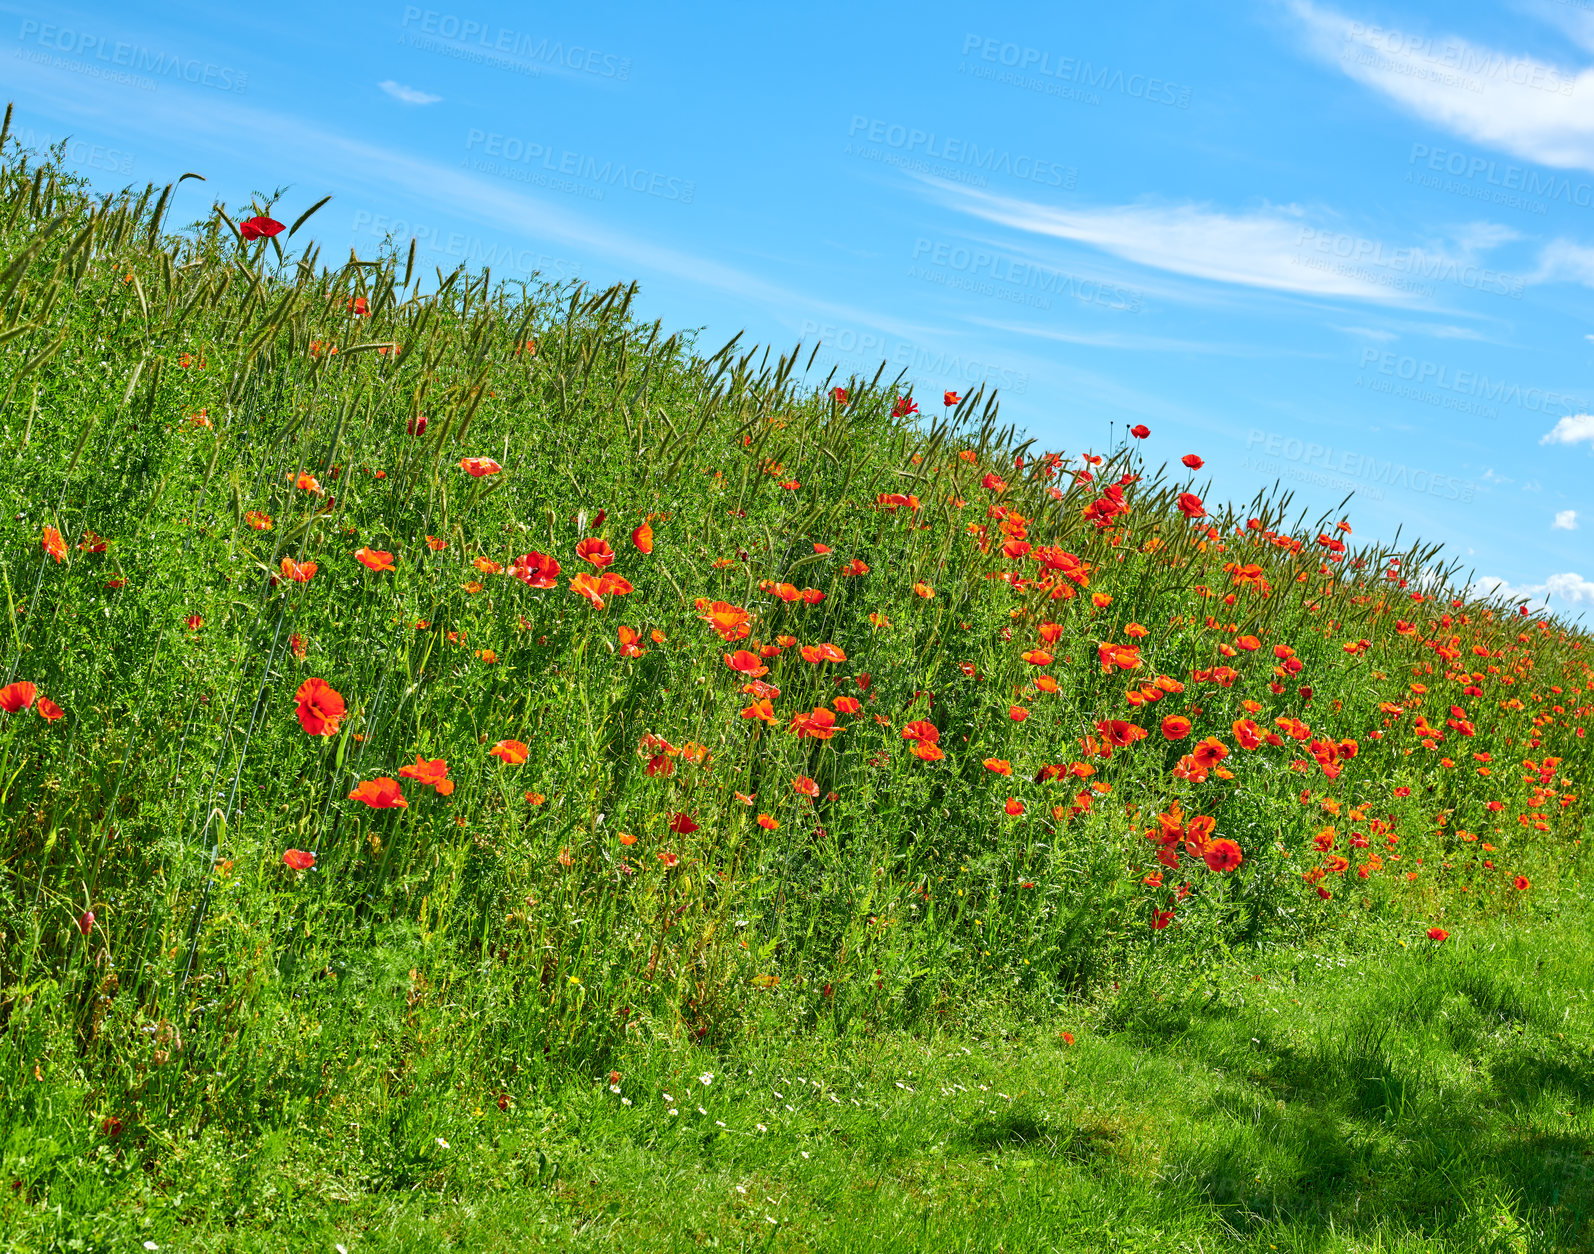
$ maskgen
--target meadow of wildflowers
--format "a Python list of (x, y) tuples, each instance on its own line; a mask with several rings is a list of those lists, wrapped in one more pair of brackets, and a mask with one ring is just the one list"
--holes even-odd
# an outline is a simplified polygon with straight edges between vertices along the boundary
[[(255, 204), (178, 229), (160, 187), (97, 199), (58, 166), (10, 147), (0, 177), (0, 566), (6, 598), (0, 636), (0, 1070), (12, 1119), (78, 1129), (72, 1153), (148, 1162), (227, 1130), (387, 1112), (389, 1142), (439, 1092), (508, 1117), (567, 1076), (607, 1076), (617, 1102), (637, 1050), (694, 1051), (702, 1076), (661, 1080), (648, 1102), (711, 1127), (714, 1066), (762, 1034), (917, 1032), (994, 999), (1044, 1020), (1137, 971), (1207, 964), (1243, 947), (1328, 945), (1373, 923), (1433, 951), (1533, 908), (1579, 868), (1594, 750), (1594, 652), (1587, 634), (1521, 607), (1471, 598), (1432, 548), (1361, 541), (1343, 509), (1315, 517), (1275, 489), (1235, 506), (1206, 495), (1201, 450), (1169, 449), (1144, 425), (1119, 450), (1043, 450), (1000, 424), (992, 395), (912, 396), (897, 379), (809, 377), (812, 352), (699, 346), (631, 314), (636, 290), (498, 283), (490, 273), (419, 273), (413, 255), (324, 258), (311, 242), (314, 205)], [(62, 1142), (11, 1141), (12, 1205), (46, 1200)]]

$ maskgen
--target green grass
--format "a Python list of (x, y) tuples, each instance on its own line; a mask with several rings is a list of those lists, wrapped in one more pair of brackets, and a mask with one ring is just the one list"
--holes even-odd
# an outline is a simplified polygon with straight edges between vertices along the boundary
[[(199, 1138), (129, 1150), (83, 1134), (74, 1093), (43, 1085), (3, 1149), (8, 1168), (52, 1181), (14, 1193), (1, 1209), (10, 1249), (128, 1249), (145, 1240), (178, 1250), (328, 1249), (340, 1241), (351, 1251), (560, 1249), (963, 1250), (1549, 1251), (1594, 1248), (1594, 962), (1587, 947), (1587, 902), (1565, 913), (1480, 928), (1463, 943), (1402, 945), (1382, 935), (1322, 948), (1229, 953), (1200, 967), (1168, 968), (1041, 1022), (1017, 1019), (1000, 1004), (924, 1032), (791, 1033), (793, 1007), (775, 992), (750, 1015), (747, 1037), (728, 1052), (656, 1044), (620, 1059), (619, 1096), (596, 1077), (513, 1098), (504, 1113), (479, 1082), (444, 1083), (446, 1060), (422, 1055), (405, 1094), (372, 1083), (303, 1105), (268, 1133), (212, 1126)], [(430, 1006), (415, 1013), (419, 1040), (450, 1010)], [(358, 1051), (359, 1034), (320, 1047)]]
[[(815, 347), (699, 351), (693, 336), (636, 320), (635, 289), (493, 283), (490, 274), (420, 275), (403, 248), (327, 266), (307, 237), (315, 219), (269, 201), (173, 229), (161, 188), (91, 198), (80, 180), (11, 146), (0, 161), (0, 894), (0, 1158), (6, 1238), (15, 1248), (244, 1247), (315, 1241), (386, 1246), (573, 1244), (1073, 1248), (1091, 1240), (1359, 1247), (1579, 1240), (1585, 1182), (1554, 1103), (1580, 1097), (1579, 943), (1594, 761), (1594, 641), (1563, 623), (1456, 589), (1433, 546), (1356, 539), (1340, 509), (1314, 517), (1274, 486), (1243, 506), (1217, 504), (1176, 452), (1038, 453), (984, 392), (916, 408), (902, 380), (806, 378)], [(248, 241), (234, 222), (277, 211), (304, 229)], [(340, 693), (342, 715), (319, 723), (300, 707), (316, 682)], [(447, 764), (441, 792), (413, 777), (416, 757)], [(380, 780), (403, 789), (402, 809), (361, 801)]]

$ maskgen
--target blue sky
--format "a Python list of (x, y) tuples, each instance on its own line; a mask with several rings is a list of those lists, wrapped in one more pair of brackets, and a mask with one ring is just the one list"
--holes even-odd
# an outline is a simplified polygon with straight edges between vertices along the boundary
[(1348, 511), (1358, 536), (1440, 539), (1478, 582), (1576, 616), (1594, 607), (1594, 0), (1419, 4), (1389, 0), (1242, 0), (1216, 7), (1145, 1), (1125, 6), (813, 5), (803, 14), (757, 6), (541, 6), (443, 3), (3, 5), (0, 58), (24, 143), (73, 138), (66, 156), (102, 189), (202, 172), (179, 189), (173, 222), (283, 188), (279, 218), (333, 195), (313, 223), (330, 256), (416, 240), (428, 266), (491, 262), (496, 274), (641, 281), (641, 311), (716, 348), (736, 331), (780, 347), (823, 340), (816, 373), (906, 366), (927, 409), (946, 387), (999, 386), (1004, 413), (1049, 449), (1101, 449), (1135, 422), (1152, 427), (1149, 455), (1201, 454), (1212, 499), (1246, 500), (1275, 479), (1321, 510), (1356, 492)]

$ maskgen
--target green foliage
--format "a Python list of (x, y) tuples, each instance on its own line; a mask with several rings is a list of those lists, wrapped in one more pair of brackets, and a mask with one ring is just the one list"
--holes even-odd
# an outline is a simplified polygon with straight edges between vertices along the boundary
[[(917, 417), (895, 379), (806, 381), (800, 352), (716, 351), (632, 318), (635, 288), (497, 284), (486, 274), (421, 275), (396, 254), (337, 265), (242, 234), (223, 208), (179, 234), (163, 221), (170, 188), (94, 199), (56, 164), (10, 150), (0, 170), (0, 567), (4, 681), (34, 685), (0, 723), (0, 1091), (13, 1111), (5, 1160), (29, 1200), (138, 1195), (131, 1213), (295, 1223), (285, 1179), (335, 1179), (380, 1192), (455, 1186), (434, 1141), (478, 1134), (483, 1102), (535, 1108), (627, 1060), (746, 1050), (764, 1029), (848, 1042), (962, 1021), (970, 1005), (1043, 1016), (1235, 949), (1513, 916), (1575, 874), (1587, 825), (1589, 640), (1566, 627), (1450, 591), (1429, 547), (1349, 546), (1332, 517), (1291, 519), (1287, 495), (1209, 514), (1183, 480), (1123, 449), (1106, 459), (1033, 455), (981, 393)], [(548, 1188), (547, 1145), (588, 1144), (560, 1117), (499, 1127), (504, 1179)], [(1199, 817), (1244, 854), (1226, 870), (1185, 823)], [(322, 728), (300, 711), (313, 680), (344, 701)], [(395, 780), (407, 804), (373, 809), (351, 793)], [(766, 720), (737, 648), (779, 689)], [(1467, 1004), (1487, 1016), (1520, 994), (1480, 987)], [(416, 759), (446, 762), (446, 788), (414, 778)], [(937, 751), (915, 755), (905, 729), (931, 725)], [(1277, 742), (1240, 748), (1245, 717)], [(306, 1152), (340, 1118), (355, 1131)]]

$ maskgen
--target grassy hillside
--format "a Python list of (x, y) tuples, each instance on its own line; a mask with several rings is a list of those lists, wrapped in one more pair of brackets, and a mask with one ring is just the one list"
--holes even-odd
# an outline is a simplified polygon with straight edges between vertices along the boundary
[[(899, 379), (809, 379), (810, 344), (788, 356), (731, 343), (715, 353), (631, 315), (635, 290), (500, 284), (489, 274), (420, 274), (412, 252), (340, 261), (317, 252), (311, 204), (253, 204), (176, 230), (162, 188), (97, 199), (56, 164), (8, 147), (0, 180), (0, 530), (6, 620), (0, 627), (0, 1085), (8, 1110), (12, 1222), (86, 1188), (85, 1160), (162, 1195), (193, 1146), (224, 1163), (233, 1144), (349, 1143), (338, 1171), (380, 1190), (438, 1185), (436, 1147), (515, 1115), (527, 1165), (552, 1094), (638, 1065), (714, 1072), (774, 1039), (843, 1041), (968, 1023), (972, 1007), (1042, 1019), (1171, 977), (1205, 979), (1249, 950), (1400, 938), (1426, 952), (1460, 945), (1491, 916), (1544, 919), (1575, 898), (1589, 820), (1591, 641), (1552, 619), (1468, 599), (1429, 547), (1361, 542), (1340, 512), (1314, 518), (1267, 489), (1242, 508), (1207, 500), (1198, 459), (1148, 433), (1117, 452), (1043, 452), (1000, 423), (994, 396), (910, 397)], [(58, 1217), (34, 1238), (100, 1240)]]

